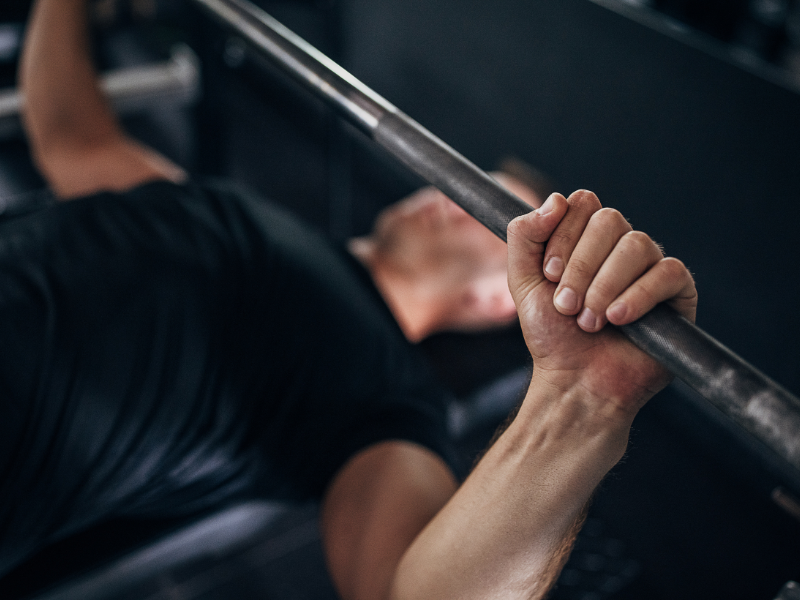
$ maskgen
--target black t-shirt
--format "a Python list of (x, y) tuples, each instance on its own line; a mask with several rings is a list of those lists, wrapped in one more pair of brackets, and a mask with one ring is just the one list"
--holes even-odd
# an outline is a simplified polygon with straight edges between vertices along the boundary
[(338, 468), (358, 450), (384, 439), (403, 439), (422, 444), (452, 462), (444, 415), (444, 396), (405, 339), (368, 278), (348, 255), (276, 207), (232, 187), (154, 182), (124, 194), (104, 193), (0, 221), (0, 574), (42, 543), (112, 516), (189, 514), (238, 497), (257, 495), (285, 499), (317, 499)]

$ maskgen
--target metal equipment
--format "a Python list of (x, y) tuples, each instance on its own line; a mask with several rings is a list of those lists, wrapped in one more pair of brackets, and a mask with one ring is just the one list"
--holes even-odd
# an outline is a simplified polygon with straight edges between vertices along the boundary
[[(506, 229), (511, 220), (532, 210), (529, 206), (508, 192), (480, 169), (343, 69), (261, 10), (245, 0), (194, 0), (197, 4), (242, 38), (256, 50), (328, 102), (342, 115), (409, 168), (437, 187), (502, 239), (506, 240)], [(620, 328), (625, 335), (773, 451), (795, 476), (800, 478), (800, 400), (667, 306), (660, 305), (637, 322)]]
[(791, 581), (786, 583), (775, 600), (800, 600), (800, 585), (793, 581)]
[[(186, 45), (176, 45), (172, 50), (170, 58), (165, 62), (119, 69), (105, 73), (101, 79), (101, 84), (117, 114), (125, 116), (133, 114), (158, 104), (173, 103), (177, 105), (187, 105), (196, 101), (200, 93), (200, 72), (197, 58), (192, 50)], [(22, 94), (15, 88), (0, 90), (0, 140), (22, 134), (20, 114), (24, 100)]]

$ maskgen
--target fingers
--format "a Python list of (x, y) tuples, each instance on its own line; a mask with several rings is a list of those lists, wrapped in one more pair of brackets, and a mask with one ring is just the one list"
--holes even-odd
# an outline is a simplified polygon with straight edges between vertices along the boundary
[[(622, 238), (631, 232), (631, 227), (621, 214), (616, 210), (605, 208), (597, 211), (590, 215), (584, 229), (575, 243), (573, 239), (559, 240), (560, 245), (548, 258), (551, 264), (558, 261), (560, 257), (555, 253), (566, 253), (571, 245), (575, 245), (568, 259), (564, 261), (566, 266), (554, 295), (554, 300), (557, 308), (562, 314), (571, 315), (577, 314), (582, 307), (586, 307), (588, 312), (580, 313), (589, 330), (599, 329), (602, 325), (599, 321), (596, 326), (591, 326), (593, 316), (592, 309), (596, 311), (600, 307), (596, 301), (608, 295), (608, 291), (592, 286), (593, 295), (587, 299), (586, 295), (601, 268)], [(608, 278), (618, 278), (620, 274), (618, 269), (607, 272), (606, 279), (597, 282), (603, 286)], [(624, 257), (631, 261), (636, 260), (637, 253), (630, 253)], [(648, 265), (641, 265), (639, 275), (646, 269)], [(553, 277), (552, 271), (548, 272), (546, 267), (546, 275)], [(581, 214), (581, 219), (585, 220), (586, 215)], [(552, 252), (548, 246), (548, 256)], [(594, 300), (587, 304), (584, 300)], [(595, 311), (594, 315), (603, 315)]]
[(631, 231), (621, 236), (609, 254), (605, 258), (595, 276), (589, 283), (582, 309), (578, 315), (578, 324), (586, 331), (592, 332), (601, 329), (607, 322), (607, 311), (611, 304), (654, 265), (662, 259), (661, 251), (653, 241), (643, 232)]
[(643, 232), (633, 231), (630, 225), (618, 211), (601, 207), (597, 197), (590, 192), (578, 191), (567, 200), (568, 211), (551, 235), (543, 260), (545, 278), (558, 284), (553, 295), (554, 306), (562, 315), (577, 316), (578, 325), (587, 332), (599, 331), (609, 321), (617, 325), (627, 324), (639, 318), (660, 302), (667, 302), (690, 320), (694, 320), (697, 296), (692, 277), (681, 262), (672, 258), (664, 258), (661, 249)]
[(622, 325), (635, 321), (661, 302), (666, 302), (691, 322), (695, 321), (698, 296), (692, 276), (680, 260), (669, 257), (660, 260), (610, 304), (606, 312), (607, 319), (615, 325)]
[(556, 282), (562, 275), (573, 251), (593, 214), (602, 208), (596, 194), (583, 190), (579, 190), (570, 195), (567, 201), (568, 207), (568, 212), (553, 233), (548, 245), (544, 263), (545, 274), (550, 281)]
[(507, 229), (509, 286), (515, 298), (520, 294), (524, 294), (545, 279), (542, 270), (542, 261), (547, 243), (568, 211), (568, 202), (561, 194), (553, 194), (537, 209), (512, 221)]

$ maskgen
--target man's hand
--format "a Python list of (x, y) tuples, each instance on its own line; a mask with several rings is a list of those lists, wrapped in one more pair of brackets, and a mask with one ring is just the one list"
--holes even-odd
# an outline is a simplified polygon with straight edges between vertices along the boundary
[[(631, 420), (639, 406), (668, 381), (667, 372), (606, 324), (628, 324), (664, 300), (693, 320), (697, 297), (691, 276), (679, 261), (664, 258), (658, 246), (642, 233), (634, 232), (618, 212), (602, 208), (594, 194), (579, 191), (568, 199), (555, 194), (539, 209), (513, 221), (509, 227), (509, 283), (534, 362), (533, 380), (517, 415), (456, 492), (425, 526), (437, 503), (444, 503), (452, 484), (441, 465), (409, 449), (387, 447), (368, 450), (339, 475), (325, 504), (325, 540), (337, 540), (339, 531), (351, 536), (345, 545), (328, 544), (335, 576), (345, 597), (359, 599), (388, 588), (392, 600), (431, 598), (468, 600), (489, 598), (540, 599), (546, 596), (565, 561), (595, 487), (625, 452)], [(400, 562), (380, 571), (351, 549), (355, 548), (374, 558), (378, 547)], [(409, 473), (409, 481), (388, 489), (378, 483), (380, 474)], [(409, 534), (416, 526), (422, 529), (416, 537)]]
[(613, 209), (603, 208), (594, 193), (579, 190), (566, 199), (556, 193), (539, 209), (512, 222), (508, 230), (509, 252), (509, 285), (517, 307), (526, 341), (534, 361), (534, 384), (553, 386), (563, 391), (578, 384), (585, 393), (592, 409), (609, 416), (619, 411), (631, 418), (642, 404), (670, 381), (668, 372), (606, 324), (624, 325), (637, 319), (661, 302), (667, 302), (691, 321), (695, 316), (697, 295), (692, 277), (679, 260), (664, 257), (658, 245), (642, 232), (634, 231), (621, 214)]

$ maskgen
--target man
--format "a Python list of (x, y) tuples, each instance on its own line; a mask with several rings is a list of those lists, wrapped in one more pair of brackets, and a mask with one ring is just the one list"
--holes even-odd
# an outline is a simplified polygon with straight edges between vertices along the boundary
[[(531, 385), (516, 418), (460, 487), (451, 471), (440, 396), (375, 291), (354, 264), (275, 209), (233, 190), (192, 184), (180, 169), (124, 136), (98, 90), (86, 48), (85, 0), (38, 0), (27, 37), (20, 79), (26, 96), (25, 120), (35, 159), (59, 198), (73, 200), (9, 223), (0, 230), (0, 342), (10, 350), (0, 363), (3, 391), (0, 454), (0, 571), (8, 568), (41, 544), (114, 514), (184, 514), (246, 495), (320, 498), (323, 540), (332, 577), (343, 599), (424, 598), (540, 598), (547, 592), (565, 559), (593, 489), (623, 453), (634, 414), (669, 379), (664, 370), (605, 325), (629, 323), (663, 300), (693, 319), (696, 303), (694, 284), (686, 269), (588, 192), (550, 196), (540, 208), (509, 226), (508, 284), (535, 365)], [(405, 205), (438, 217), (422, 219), (411, 244), (390, 212), (377, 222), (375, 236), (351, 244), (412, 341), (445, 326), (476, 327), (510, 318), (507, 301), (490, 293), (486, 311), (463, 281), (494, 279), (505, 249), (486, 250), (489, 267), (474, 270), (461, 260), (467, 220), (437, 201), (423, 198)], [(413, 290), (414, 265), (429, 260), (423, 271), (454, 286), (467, 307), (429, 310), (424, 299), (438, 296), (437, 280)], [(419, 244), (437, 249), (406, 263)]]
[[(516, 318), (516, 311), (507, 283), (507, 245), (434, 187), (426, 187), (383, 210), (378, 216), (370, 235), (350, 240), (347, 248), (367, 269), (408, 340), (415, 343), (440, 331), (474, 331), (506, 325)], [(542, 201), (534, 191), (519, 179), (504, 172), (495, 172), (492, 176), (513, 193), (534, 207), (540, 206)]]

